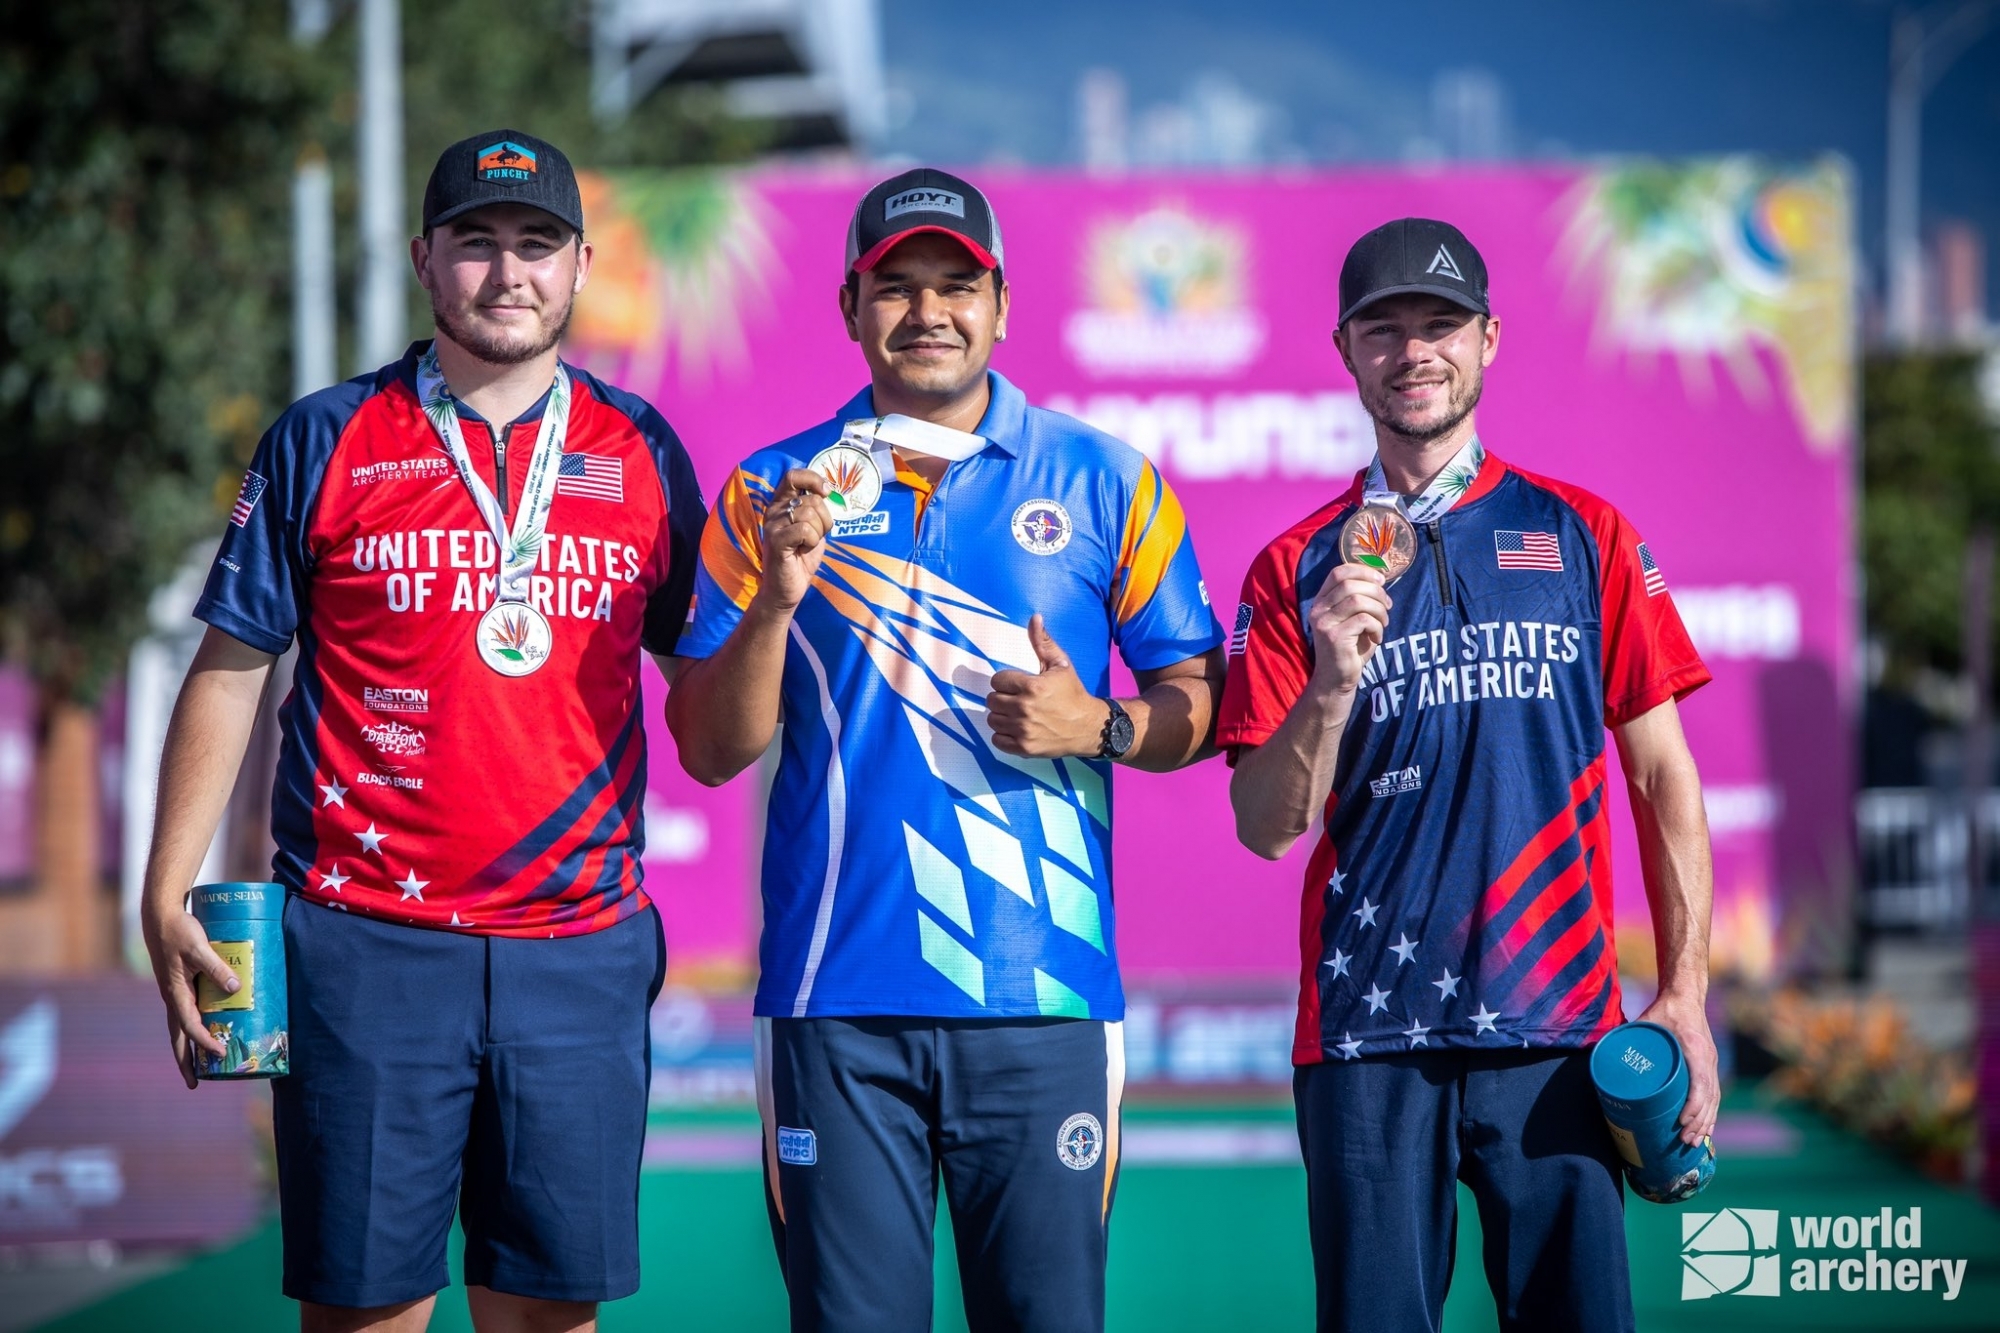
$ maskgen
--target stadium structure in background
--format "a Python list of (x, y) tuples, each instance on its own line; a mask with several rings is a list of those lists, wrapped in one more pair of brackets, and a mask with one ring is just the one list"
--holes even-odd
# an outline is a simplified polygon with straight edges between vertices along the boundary
[[(1150, 454), (1182, 496), (1214, 597), (1227, 613), (1247, 563), (1270, 535), (1335, 492), (1371, 457), (1373, 431), (1330, 342), (1340, 257), (1355, 236), (1399, 214), (1450, 219), (1488, 255), (1504, 337), (1481, 410), (1485, 442), (1506, 460), (1621, 497), (1717, 679), (1682, 709), (1704, 780), (1716, 850), (1716, 967), (1755, 979), (1831, 965), (1850, 918), (1856, 619), (1854, 558), (1855, 328), (1851, 190), (1835, 161), (1789, 166), (1723, 159), (1416, 173), (1373, 171), (1104, 179), (1008, 170), (974, 172), (1006, 227), (1012, 321), (994, 365), (1040, 403), (1079, 415)], [(739, 173), (604, 173), (585, 182), (598, 266), (569, 336), (568, 357), (656, 402), (685, 439), (710, 494), (737, 458), (823, 418), (861, 383), (835, 305), (847, 213), (873, 178), (858, 169), (762, 169)], [(1131, 979), (1275, 980), (1296, 975), (1296, 865), (1262, 863), (1236, 845), (1220, 762), (1121, 789), (1116, 854), (1122, 960)], [(647, 853), (679, 976), (721, 982), (754, 969), (760, 793), (751, 782), (706, 791), (680, 775), (663, 727), (655, 725)], [(1623, 783), (1615, 778), (1620, 957), (1643, 973), (1653, 955)]]

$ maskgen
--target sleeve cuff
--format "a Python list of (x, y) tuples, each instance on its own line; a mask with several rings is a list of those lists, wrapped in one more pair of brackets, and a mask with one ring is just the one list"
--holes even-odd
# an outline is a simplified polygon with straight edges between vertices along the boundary
[(1249, 723), (1238, 723), (1233, 725), (1218, 728), (1214, 744), (1222, 752), (1229, 767), (1234, 768), (1242, 750), (1252, 748), (1265, 742), (1277, 730), (1277, 726), (1265, 726)]
[(1616, 701), (1607, 702), (1605, 713), (1606, 725), (1615, 728), (1633, 720), (1670, 699), (1680, 700), (1712, 680), (1712, 675), (1703, 663), (1696, 661), (1654, 680), (1644, 687)]
[(279, 635), (249, 622), (233, 612), (204, 598), (194, 609), (194, 617), (257, 650), (275, 656), (281, 656), (292, 645), (290, 634)]

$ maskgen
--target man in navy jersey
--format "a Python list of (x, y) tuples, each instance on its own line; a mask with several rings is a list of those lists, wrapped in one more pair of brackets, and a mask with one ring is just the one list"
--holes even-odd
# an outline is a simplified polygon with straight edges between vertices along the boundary
[(274, 1124), (284, 1244), (283, 1283), (309, 1332), (422, 1329), (448, 1276), (447, 1242), (459, 1214), (471, 1316), (482, 1333), (594, 1329), (596, 1305), (638, 1287), (637, 1190), (649, 1075), (648, 1007), (665, 971), (660, 925), (643, 887), (641, 813), (647, 770), (638, 654), (652, 651), (672, 679), (705, 513), (685, 450), (654, 408), (559, 361), (559, 341), (591, 267), (578, 187), (565, 156), (544, 141), (503, 129), (446, 148), (430, 178), (412, 261), (432, 304), (437, 336), (387, 366), (293, 404), (259, 444), (195, 614), (210, 625), (182, 689), (165, 744), (143, 921), (178, 1063), (192, 1088), (191, 1046), (214, 1047), (195, 1010), (193, 975), (234, 983), (183, 903), (235, 775), (275, 656), (299, 644), (272, 806), (275, 880), (284, 883), (292, 1073), (274, 1084)]
[[(1672, 1029), (1688, 1054), (1692, 1080), (1680, 1127), (1691, 1144), (1710, 1133), (1718, 1101), (1716, 1054), (1704, 1012), (1712, 867), (1699, 783), (1675, 703), (1708, 680), (1647, 547), (1619, 512), (1586, 491), (1513, 468), (1483, 448), (1473, 416), (1500, 341), (1481, 256), (1455, 227), (1408, 217), (1364, 235), (1343, 263), (1336, 345), (1376, 426), (1377, 458), (1347, 491), (1276, 538), (1246, 575), (1217, 737), (1234, 767), (1231, 794), (1241, 841), (1274, 859), (1324, 816), (1305, 882), (1295, 1084), (1322, 1329), (1436, 1330), (1452, 1270), (1457, 1180), (1468, 1184), (1481, 1210), (1487, 1276), (1505, 1329), (1608, 1331), (1633, 1328), (1618, 1164), (1587, 1070), (1590, 1046), (1622, 1018), (1613, 939), (1604, 731), (1613, 733), (1633, 804), (1658, 956), (1660, 991), (1642, 1016)], [(1402, 542), (1342, 551), (1343, 527), (1367, 505), (1394, 512), (1373, 521)]]

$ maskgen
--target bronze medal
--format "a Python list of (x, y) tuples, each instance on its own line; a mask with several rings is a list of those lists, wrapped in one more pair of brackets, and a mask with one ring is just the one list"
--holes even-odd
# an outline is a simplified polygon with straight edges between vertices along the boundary
[(1415, 530), (1399, 508), (1385, 505), (1366, 505), (1346, 522), (1341, 534), (1340, 547), (1344, 562), (1364, 565), (1380, 571), (1391, 584), (1411, 566), (1416, 554)]

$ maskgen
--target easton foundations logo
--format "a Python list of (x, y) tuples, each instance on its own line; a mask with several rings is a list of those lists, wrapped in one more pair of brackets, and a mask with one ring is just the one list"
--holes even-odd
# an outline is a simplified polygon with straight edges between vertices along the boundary
[[(1901, 1212), (1885, 1207), (1867, 1215), (1782, 1217), (1778, 1210), (1738, 1208), (1682, 1213), (1682, 1300), (1697, 1300), (1720, 1296), (1777, 1297), (1785, 1293), (1878, 1292), (1929, 1293), (1945, 1301), (1956, 1301), (1962, 1289), (1968, 1260), (1923, 1256), (1922, 1208), (1913, 1207)], [(1781, 1241), (1788, 1238), (1795, 1253), (1789, 1257), (1780, 1252)]]
[(417, 688), (367, 685), (364, 689), (364, 705), (370, 712), (425, 713), (429, 711), (430, 691), (428, 687)]

